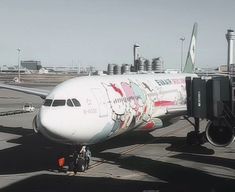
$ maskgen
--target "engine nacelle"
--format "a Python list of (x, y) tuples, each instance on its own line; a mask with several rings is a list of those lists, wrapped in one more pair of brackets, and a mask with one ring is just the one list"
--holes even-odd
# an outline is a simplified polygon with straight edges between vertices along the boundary
[(207, 124), (206, 131), (206, 136), (208, 141), (213, 145), (219, 147), (224, 147), (230, 144), (234, 141), (235, 136), (234, 135), (234, 130), (228, 126), (222, 123), (218, 123), (218, 125), (211, 121)]

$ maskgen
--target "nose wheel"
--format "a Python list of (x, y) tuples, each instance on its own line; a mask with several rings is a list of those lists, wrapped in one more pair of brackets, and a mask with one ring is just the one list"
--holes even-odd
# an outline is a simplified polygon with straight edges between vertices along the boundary
[(69, 158), (69, 168), (68, 168), (70, 172), (73, 171), (75, 175), (78, 172), (83, 172), (89, 168), (90, 161), (91, 157), (91, 153), (88, 147), (87, 146), (83, 146), (79, 148), (76, 148), (74, 152), (73, 153), (72, 158)]

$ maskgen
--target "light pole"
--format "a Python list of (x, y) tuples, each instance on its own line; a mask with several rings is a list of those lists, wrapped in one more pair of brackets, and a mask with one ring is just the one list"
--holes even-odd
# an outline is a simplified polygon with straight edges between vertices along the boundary
[(20, 83), (20, 53), (21, 49), (19, 48), (17, 49), (18, 53), (18, 80)]
[(233, 61), (234, 52), (233, 54), (234, 47), (233, 42), (235, 38), (235, 35), (234, 30), (230, 29), (228, 30), (227, 31), (226, 37), (228, 44), (228, 49), (227, 64), (227, 70), (229, 75), (231, 70), (231, 68), (230, 70), (231, 64), (235, 63)]
[(186, 37), (182, 37), (180, 38), (181, 42), (181, 68), (180, 69), (182, 73), (183, 59), (183, 45), (185, 38)]
[(77, 74), (80, 74), (80, 64), (78, 59), (78, 69), (77, 67), (78, 71), (77, 69)]

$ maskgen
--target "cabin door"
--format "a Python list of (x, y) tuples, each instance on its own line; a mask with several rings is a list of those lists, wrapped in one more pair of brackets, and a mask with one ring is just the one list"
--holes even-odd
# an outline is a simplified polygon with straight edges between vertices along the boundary
[(94, 96), (96, 99), (98, 105), (99, 115), (101, 117), (106, 117), (108, 114), (108, 108), (107, 103), (105, 99), (106, 98), (101, 89), (97, 88), (93, 88), (95, 89), (92, 89), (92, 92)]

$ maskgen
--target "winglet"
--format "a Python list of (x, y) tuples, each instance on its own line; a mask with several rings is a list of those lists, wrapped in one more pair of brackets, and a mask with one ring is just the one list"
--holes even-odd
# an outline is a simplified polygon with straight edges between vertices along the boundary
[(190, 43), (189, 50), (187, 56), (186, 62), (183, 72), (186, 73), (192, 73), (194, 72), (195, 62), (195, 53), (197, 36), (197, 32), (198, 24), (196, 23), (194, 23), (193, 30)]

